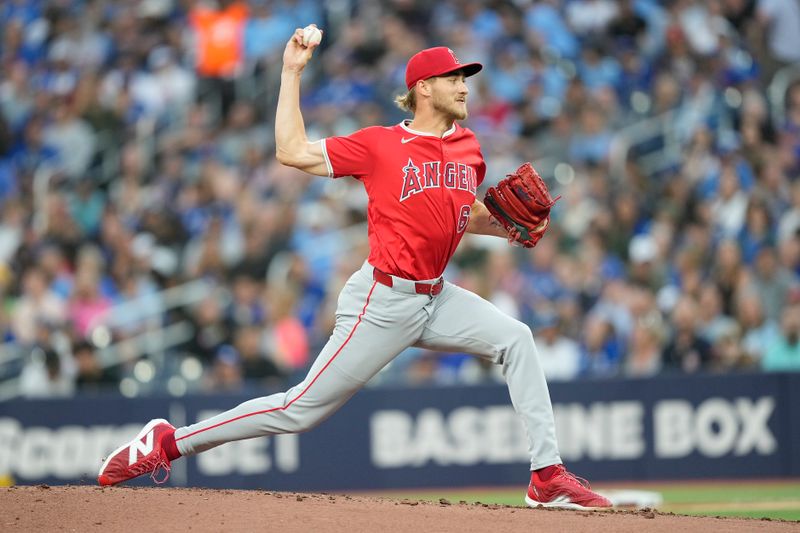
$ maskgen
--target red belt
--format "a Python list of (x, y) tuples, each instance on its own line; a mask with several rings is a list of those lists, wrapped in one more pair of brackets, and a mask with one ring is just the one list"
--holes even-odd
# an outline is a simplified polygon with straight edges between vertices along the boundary
[[(441, 277), (437, 282), (433, 283), (414, 282), (414, 289), (416, 294), (435, 296), (439, 294), (443, 287), (443, 280)], [(379, 283), (392, 288), (394, 284), (392, 276), (376, 268), (373, 268), (373, 279)]]

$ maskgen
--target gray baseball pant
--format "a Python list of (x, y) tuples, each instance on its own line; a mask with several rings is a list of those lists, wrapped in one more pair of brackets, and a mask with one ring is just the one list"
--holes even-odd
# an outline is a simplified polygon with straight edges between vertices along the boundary
[(176, 443), (182, 455), (192, 455), (231, 441), (278, 434), (303, 432), (314, 427), (331, 415), (404, 349), (414, 346), (435, 350), (470, 353), (502, 365), (513, 406), (524, 422), (529, 441), (532, 470), (560, 463), (550, 397), (532, 334), (528, 326), (503, 313), (492, 304), (469, 291), (447, 282), (436, 297), (414, 293), (414, 282), (392, 276), (393, 288), (373, 280), (373, 267), (366, 263), (350, 277), (339, 296), (334, 331), (302, 382), (287, 391), (251, 400), (209, 419), (175, 430)]

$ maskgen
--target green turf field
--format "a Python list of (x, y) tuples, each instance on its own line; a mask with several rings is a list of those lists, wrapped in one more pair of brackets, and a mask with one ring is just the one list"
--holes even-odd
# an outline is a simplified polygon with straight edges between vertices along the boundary
[[(708, 482), (692, 483), (638, 484), (605, 486), (598, 484), (595, 488), (600, 492), (627, 489), (652, 491), (660, 493), (663, 498), (663, 504), (658, 507), (660, 511), (680, 514), (722, 516), (735, 516), (779, 519), (800, 521), (800, 481), (786, 482), (766, 482), (733, 481), (724, 483), (712, 483)], [(519, 506), (523, 505), (524, 492), (520, 489), (450, 490), (443, 489), (436, 491), (423, 491), (387, 493), (387, 497), (435, 501), (444, 498), (453, 503), (464, 501), (471, 503), (478, 502), (490, 504), (501, 504)]]

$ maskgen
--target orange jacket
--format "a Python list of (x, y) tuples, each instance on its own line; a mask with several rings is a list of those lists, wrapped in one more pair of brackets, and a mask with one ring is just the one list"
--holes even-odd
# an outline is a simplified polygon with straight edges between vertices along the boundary
[(189, 15), (190, 23), (195, 31), (197, 40), (196, 47), (197, 70), (200, 75), (210, 77), (232, 77), (238, 73), (243, 61), (243, 40), (244, 30), (248, 14), (247, 6), (242, 2), (234, 2), (223, 10), (219, 11), (201, 7), (193, 8)]

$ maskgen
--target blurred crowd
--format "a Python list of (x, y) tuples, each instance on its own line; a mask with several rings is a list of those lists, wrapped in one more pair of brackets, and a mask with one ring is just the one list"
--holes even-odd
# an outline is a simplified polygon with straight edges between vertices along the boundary
[[(405, 61), (422, 47), (448, 45), (465, 61), (482, 61), (485, 71), (470, 80), (468, 125), (482, 142), (488, 170), (482, 190), (525, 161), (533, 161), (561, 199), (548, 234), (533, 251), (509, 247), (502, 239), (466, 236), (445, 276), (479, 294), (532, 327), (546, 374), (552, 380), (675, 373), (800, 370), (800, 4), (795, 0), (442, 0), (438, 1), (302, 0), (5, 0), (0, 7), (0, 385), (12, 383), (26, 396), (50, 396), (108, 389), (126, 394), (284, 388), (304, 373), (331, 332), (339, 288), (366, 257), (365, 194), (357, 181), (310, 177), (275, 162), (273, 124), (283, 47), (294, 29), (315, 21), (326, 33), (304, 76), (302, 107), (310, 139), (346, 134), (368, 125), (397, 123), (405, 117), (392, 101), (403, 90)], [(464, 354), (436, 354), (410, 348), (376, 378), (374, 385), (477, 383), (502, 379), (496, 369)]]

